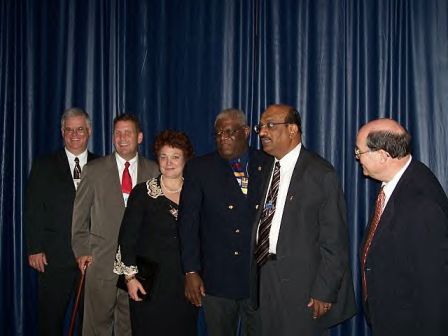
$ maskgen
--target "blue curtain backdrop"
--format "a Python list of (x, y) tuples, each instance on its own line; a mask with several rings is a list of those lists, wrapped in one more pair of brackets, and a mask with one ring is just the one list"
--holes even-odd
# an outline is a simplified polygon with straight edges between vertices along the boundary
[[(92, 115), (94, 130), (90, 149), (100, 154), (111, 152), (111, 123), (115, 115), (124, 111), (134, 112), (141, 118), (145, 135), (141, 151), (150, 157), (152, 139), (157, 132), (166, 128), (182, 129), (191, 136), (198, 155), (215, 148), (211, 134), (214, 117), (221, 109), (232, 106), (245, 109), (251, 123), (255, 124), (264, 108), (271, 103), (282, 102), (296, 106), (303, 116), (304, 144), (333, 163), (341, 178), (349, 208), (352, 266), (358, 302), (360, 298), (360, 279), (357, 251), (372, 205), (376, 184), (364, 178), (353, 156), (353, 149), (357, 128), (368, 120), (379, 117), (393, 117), (405, 125), (413, 135), (414, 156), (429, 165), (448, 191), (448, 152), (446, 145), (448, 118), (448, 5), (446, 0), (243, 0), (239, 1), (205, 0), (100, 0), (96, 1), (76, 0), (0, 0), (0, 7), (0, 242), (1, 273), (0, 284), (0, 335), (35, 335), (35, 274), (27, 267), (22, 218), (24, 194), (28, 172), (35, 157), (60, 147), (60, 115), (67, 106), (82, 106)], [(332, 335), (369, 335), (361, 310), (359, 315), (332, 330)], [(252, 145), (258, 145), (257, 138), (252, 134)]]

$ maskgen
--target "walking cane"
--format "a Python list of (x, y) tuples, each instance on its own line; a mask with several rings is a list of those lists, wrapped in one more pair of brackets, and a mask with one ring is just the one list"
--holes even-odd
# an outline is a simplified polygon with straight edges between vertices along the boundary
[(68, 336), (73, 336), (75, 325), (76, 318), (82, 291), (82, 290), (84, 283), (87, 265), (84, 265), (84, 269), (82, 273), (81, 271), (81, 276), (79, 282), (78, 289), (77, 287), (76, 297), (72, 314), (71, 313), (70, 325), (69, 329)]

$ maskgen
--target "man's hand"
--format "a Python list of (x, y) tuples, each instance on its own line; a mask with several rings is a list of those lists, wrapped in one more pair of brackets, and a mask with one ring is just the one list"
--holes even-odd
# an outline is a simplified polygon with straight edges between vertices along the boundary
[(79, 266), (79, 268), (83, 275), (85, 271), (88, 266), (90, 266), (90, 263), (91, 265), (93, 261), (93, 257), (91, 256), (81, 256), (77, 258), (78, 268)]
[(308, 307), (312, 309), (313, 315), (313, 319), (316, 319), (320, 317), (325, 314), (331, 309), (332, 305), (333, 304), (321, 301), (311, 298), (307, 306)]
[(201, 306), (202, 297), (205, 296), (205, 291), (203, 282), (201, 278), (197, 272), (193, 272), (185, 274), (185, 296), (191, 303), (197, 307)]
[(28, 259), (30, 267), (31, 267), (40, 272), (45, 272), (45, 266), (48, 265), (45, 253), (36, 253), (38, 254), (33, 254), (29, 255)]

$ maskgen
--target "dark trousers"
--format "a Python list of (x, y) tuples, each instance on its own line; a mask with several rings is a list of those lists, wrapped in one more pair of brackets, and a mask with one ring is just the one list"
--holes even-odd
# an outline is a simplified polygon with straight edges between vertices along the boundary
[[(257, 318), (259, 335), (266, 336), (323, 336), (328, 335), (328, 330), (320, 327), (318, 321), (313, 319), (311, 311), (307, 306), (308, 298), (301, 302), (292, 302), (290, 298), (294, 298), (294, 293), (287, 293), (282, 290), (282, 284), (279, 276), (277, 272), (277, 261), (273, 260), (267, 262), (260, 270), (260, 300)], [(287, 284), (291, 291), (291, 286)]]
[(249, 299), (245, 299), (237, 300), (207, 295), (201, 299), (204, 312), (207, 329), (207, 334), (210, 336), (232, 336), (237, 335), (239, 321), (240, 323), (240, 336), (256, 336), (255, 326), (256, 328), (256, 312), (251, 308)]
[[(70, 303), (70, 299), (76, 295), (76, 291), (79, 280), (80, 272), (74, 263), (74, 267), (54, 267), (50, 264), (45, 267), (45, 272), (38, 274), (38, 334), (44, 336), (61, 336), (64, 332), (64, 320)], [(83, 309), (81, 300), (78, 312), (78, 322), (81, 321), (78, 326), (78, 334), (81, 335), (82, 315)]]

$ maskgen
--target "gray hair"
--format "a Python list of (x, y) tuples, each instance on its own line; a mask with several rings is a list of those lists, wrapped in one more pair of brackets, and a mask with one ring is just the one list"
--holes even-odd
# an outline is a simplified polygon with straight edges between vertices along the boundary
[(411, 137), (409, 133), (405, 130), (404, 132), (400, 133), (388, 131), (373, 131), (369, 133), (366, 139), (366, 143), (368, 148), (373, 151), (382, 150), (386, 151), (392, 158), (396, 158), (400, 159), (410, 154), (411, 150)]
[(227, 118), (236, 119), (238, 123), (242, 126), (246, 126), (247, 125), (247, 121), (245, 113), (241, 110), (233, 108), (229, 108), (220, 112), (216, 117), (214, 125), (216, 128), (218, 121)]
[(89, 116), (87, 112), (84, 110), (80, 108), (76, 107), (72, 107), (65, 110), (62, 115), (61, 120), (61, 128), (65, 128), (65, 122), (68, 118), (81, 116), (85, 118), (88, 128), (91, 128), (91, 121)]

